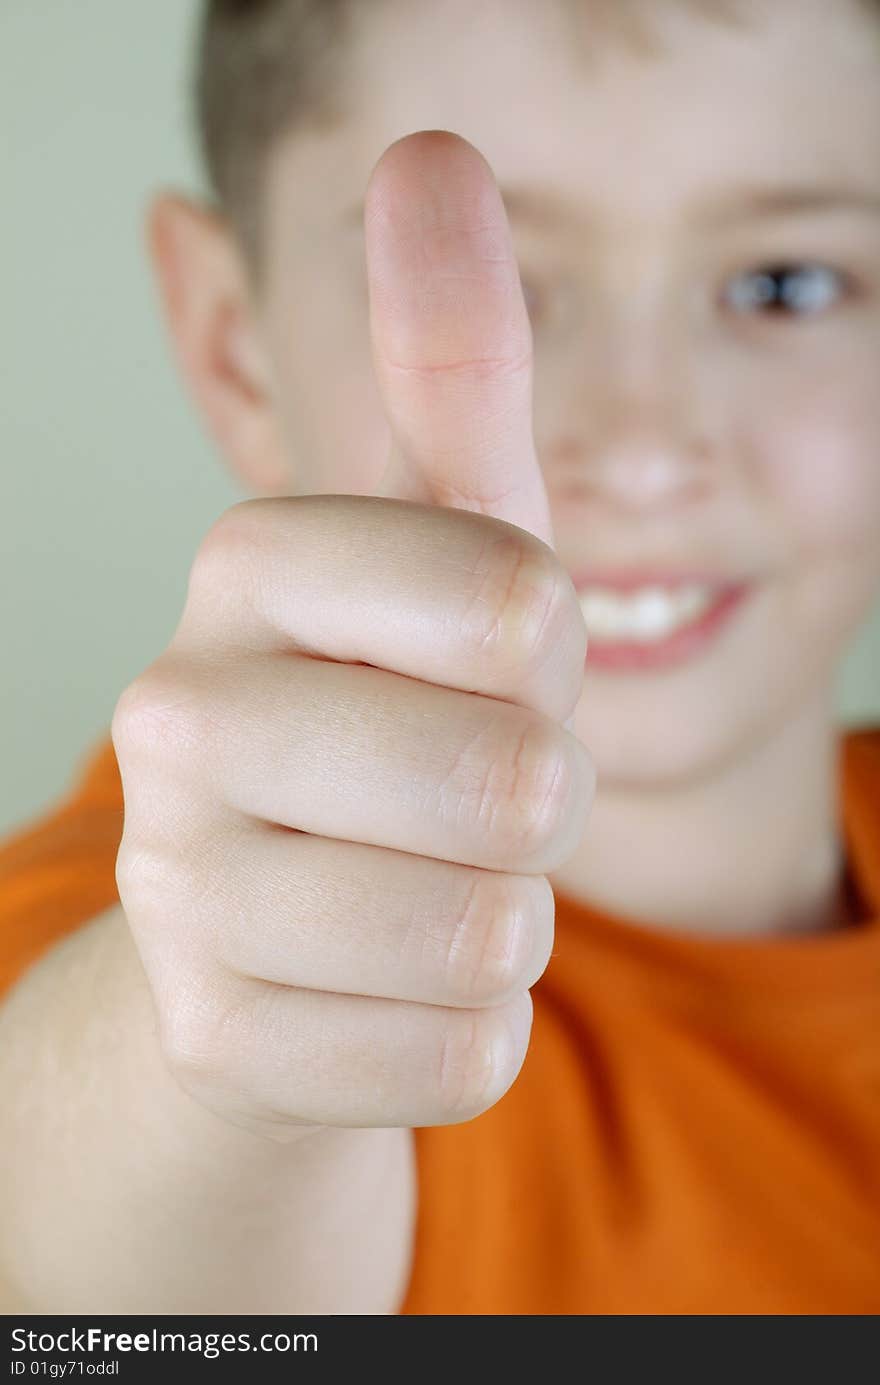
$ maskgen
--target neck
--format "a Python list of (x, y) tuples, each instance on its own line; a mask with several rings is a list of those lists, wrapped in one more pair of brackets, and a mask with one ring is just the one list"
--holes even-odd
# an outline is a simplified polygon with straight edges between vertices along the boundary
[(595, 799), (581, 847), (563, 867), (549, 877), (553, 888), (573, 899), (632, 921), (684, 932), (722, 937), (779, 936), (823, 931), (850, 922), (843, 875), (844, 857), (837, 824), (837, 732), (831, 693), (827, 691), (780, 729), (775, 729), (747, 752), (702, 778), (660, 788), (614, 784), (599, 773)]

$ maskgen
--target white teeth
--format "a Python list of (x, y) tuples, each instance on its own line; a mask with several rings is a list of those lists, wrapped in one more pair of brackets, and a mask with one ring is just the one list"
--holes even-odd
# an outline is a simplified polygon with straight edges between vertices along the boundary
[(690, 623), (710, 606), (716, 597), (718, 589), (702, 584), (684, 584), (676, 588), (648, 586), (626, 595), (598, 586), (584, 589), (580, 594), (580, 602), (588, 634), (600, 640), (635, 640), (646, 643), (666, 638), (673, 630)]
[(636, 597), (630, 611), (631, 626), (638, 638), (645, 640), (665, 635), (673, 628), (676, 622), (676, 611), (666, 594), (658, 588), (648, 588)]

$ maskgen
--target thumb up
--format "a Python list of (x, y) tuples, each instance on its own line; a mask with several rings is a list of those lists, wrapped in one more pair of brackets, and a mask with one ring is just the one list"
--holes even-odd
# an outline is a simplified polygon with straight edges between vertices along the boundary
[(365, 203), (365, 230), (374, 368), (394, 441), (378, 494), (476, 511), (516, 524), (554, 547), (548, 501), (532, 438), (532, 339), (508, 222), (500, 193), (488, 163), (464, 138), (442, 131), (425, 131), (401, 139), (387, 149), (372, 172)]
[[(365, 200), (365, 236), (374, 370), (392, 435), (390, 456), (376, 494), (478, 512), (518, 525), (553, 549), (555, 543), (548, 499), (534, 445), (532, 415), (532, 335), (504, 205), (490, 166), (474, 146), (451, 132), (436, 130), (406, 136), (387, 148), (372, 172)], [(574, 715), (563, 723), (570, 732), (574, 727)]]

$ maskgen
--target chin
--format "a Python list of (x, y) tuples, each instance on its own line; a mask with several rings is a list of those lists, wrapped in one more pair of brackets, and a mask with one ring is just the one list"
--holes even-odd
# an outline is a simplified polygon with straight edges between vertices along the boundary
[(729, 728), (726, 733), (715, 728), (687, 726), (656, 728), (644, 722), (637, 727), (627, 727), (619, 717), (606, 720), (591, 718), (581, 737), (594, 763), (597, 779), (597, 791), (601, 792), (603, 786), (658, 788), (664, 786), (670, 789), (706, 779), (747, 751), (749, 742)]
[(635, 679), (588, 673), (575, 718), (575, 730), (594, 762), (599, 793), (603, 785), (651, 789), (684, 787), (703, 781), (746, 759), (797, 713), (799, 708), (765, 682), (762, 687), (748, 687), (749, 680), (719, 682), (713, 690), (706, 687), (704, 678), (689, 680), (679, 674), (668, 678)]
[[(602, 785), (651, 789), (690, 786), (729, 770), (812, 713), (833, 715), (831, 684), (833, 660), (826, 635), (832, 613), (823, 610), (821, 621), (792, 620), (793, 601), (782, 601), (773, 586), (758, 587), (715, 636), (660, 667), (622, 669), (605, 665), (598, 659), (591, 670), (589, 645), (582, 694), (575, 714), (575, 729), (594, 762), (600, 793)], [(789, 641), (780, 643), (779, 630), (789, 629)]]

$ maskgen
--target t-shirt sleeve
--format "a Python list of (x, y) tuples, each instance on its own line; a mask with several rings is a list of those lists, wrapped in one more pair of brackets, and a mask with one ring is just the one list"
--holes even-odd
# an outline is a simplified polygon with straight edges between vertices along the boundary
[(121, 782), (112, 743), (108, 737), (78, 765), (71, 789), (49, 809), (0, 840), (0, 996), (7, 992), (30, 965), (57, 941), (119, 901), (114, 870), (123, 826), (123, 799)]

